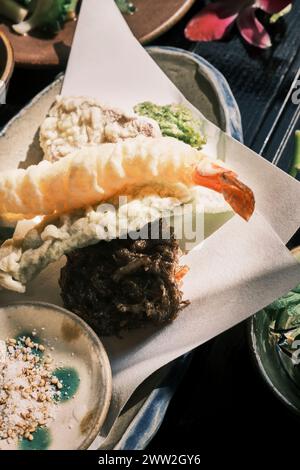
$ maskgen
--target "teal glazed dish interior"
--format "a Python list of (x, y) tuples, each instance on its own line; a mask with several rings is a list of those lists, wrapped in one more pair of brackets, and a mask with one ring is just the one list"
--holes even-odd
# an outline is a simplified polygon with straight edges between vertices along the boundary
[[(51, 418), (46, 422), (39, 423), (31, 433), (22, 436), (13, 434), (13, 438), (0, 439), (0, 450), (68, 450), (87, 449), (98, 434), (106, 417), (110, 402), (112, 390), (112, 383), (110, 365), (105, 349), (99, 339), (90, 327), (78, 317), (65, 309), (44, 303), (27, 302), (13, 304), (0, 308), (0, 337), (3, 352), (4, 341), (11, 341), (6, 345), (20, 344), (22, 348), (35, 343), (37, 350), (32, 349), (34, 355), (38, 355), (38, 365), (49, 363), (47, 370), (51, 370), (51, 375), (49, 380), (53, 380), (59, 390), (49, 405), (51, 409)], [(23, 403), (22, 398), (27, 400), (34, 398), (32, 390), (24, 389), (19, 400), (25, 410), (27, 402)], [(6, 361), (2, 360), (2, 364), (8, 370), (13, 370), (7, 353)], [(39, 416), (40, 410), (34, 402), (31, 409), (36, 410), (36, 416)], [(19, 415), (11, 416), (11, 423), (19, 422)], [(18, 371), (18, 384), (25, 380)], [(44, 375), (38, 371), (38, 383)], [(37, 401), (45, 401), (37, 393)], [(13, 380), (8, 372), (4, 377)], [(18, 390), (17, 386), (12, 389), (14, 394)], [(22, 419), (25, 412), (20, 412)], [(17, 410), (21, 407), (17, 402)], [(15, 360), (13, 367), (17, 367)]]

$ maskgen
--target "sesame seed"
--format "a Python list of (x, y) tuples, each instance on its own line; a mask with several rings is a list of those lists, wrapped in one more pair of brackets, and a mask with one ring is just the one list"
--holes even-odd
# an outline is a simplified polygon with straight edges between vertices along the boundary
[(0, 370), (0, 406), (0, 439), (7, 439), (8, 444), (16, 439), (23, 437), (31, 441), (35, 438), (32, 434), (35, 432), (40, 422), (45, 426), (54, 416), (54, 409), (57, 405), (55, 399), (57, 392), (50, 384), (56, 385), (52, 381), (58, 383), (58, 379), (51, 374), (53, 358), (47, 354), (45, 361), (32, 354), (32, 349), (45, 351), (45, 346), (33, 342), (29, 336), (21, 338), (17, 341), (12, 338), (6, 341), (7, 354), (5, 360), (5, 367)]

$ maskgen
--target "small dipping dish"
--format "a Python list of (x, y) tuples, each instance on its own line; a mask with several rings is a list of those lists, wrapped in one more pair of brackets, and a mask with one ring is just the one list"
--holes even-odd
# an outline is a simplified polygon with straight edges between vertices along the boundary
[(53, 418), (47, 425), (38, 427), (30, 440), (23, 438), (11, 440), (0, 439), (0, 450), (11, 450), (15, 449), (26, 450), (68, 450), (87, 449), (98, 435), (106, 417), (110, 402), (112, 390), (112, 382), (110, 364), (105, 350), (100, 340), (88, 325), (74, 314), (62, 308), (50, 304), (34, 302), (11, 304), (0, 308), (0, 340), (5, 341), (10, 338), (17, 339), (30, 337), (32, 341), (42, 345), (39, 355), (50, 355), (52, 360), (51, 367), (52, 375), (59, 378), (62, 385), (60, 396), (54, 405), (55, 409)]

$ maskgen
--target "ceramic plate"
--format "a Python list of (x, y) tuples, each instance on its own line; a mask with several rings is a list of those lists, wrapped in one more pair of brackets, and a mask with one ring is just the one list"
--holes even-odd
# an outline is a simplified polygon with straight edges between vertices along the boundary
[[(248, 337), (252, 354), (257, 367), (263, 378), (274, 394), (293, 412), (300, 417), (300, 378), (299, 319), (299, 304), (294, 302), (300, 299), (296, 299), (294, 294), (293, 301), (289, 306), (289, 310), (284, 307), (275, 311), (271, 314), (265, 309), (259, 312), (248, 320)], [(300, 263), (300, 246), (290, 250)], [(291, 347), (294, 341), (295, 350)], [(297, 290), (297, 296), (299, 291), (299, 286)]]
[(264, 309), (249, 320), (249, 338), (250, 348), (256, 365), (265, 382), (269, 386), (271, 390), (280, 400), (284, 404), (296, 415), (300, 416), (300, 399), (299, 376), (299, 365), (296, 369), (298, 376), (295, 380), (292, 369), (294, 369), (292, 361), (279, 347), (274, 335), (270, 334), (271, 328), (271, 322), (270, 317)]
[[(205, 60), (194, 54), (179, 49), (155, 47), (148, 49), (152, 56), (193, 104), (209, 119), (237, 139), (242, 140), (241, 122), (238, 108), (227, 82), (221, 74)], [(188, 363), (189, 355), (168, 365), (157, 372), (141, 385), (128, 403), (123, 413), (116, 422), (108, 439), (105, 443), (105, 448), (116, 449), (143, 449), (151, 439), (161, 424), (169, 402)], [(59, 91), (62, 83), (61, 77), (41, 93), (18, 115), (4, 129), (0, 138), (0, 171), (9, 168), (15, 168), (20, 160), (22, 168), (30, 162), (35, 164), (41, 156), (38, 141), (38, 128)], [(6, 155), (10, 155), (9, 161)]]
[(39, 363), (51, 356), (52, 375), (59, 378), (62, 388), (53, 406), (53, 418), (47, 425), (38, 427), (36, 431), (32, 433), (33, 440), (22, 439), (9, 442), (0, 440), (0, 449), (5, 450), (19, 449), (24, 450), (72, 450), (88, 448), (99, 432), (108, 412), (112, 390), (112, 384), (110, 364), (105, 350), (99, 339), (89, 326), (74, 314), (62, 308), (48, 304), (35, 302), (31, 303), (14, 303), (0, 308), (0, 340), (28, 338), (42, 346), (44, 350), (39, 352)]

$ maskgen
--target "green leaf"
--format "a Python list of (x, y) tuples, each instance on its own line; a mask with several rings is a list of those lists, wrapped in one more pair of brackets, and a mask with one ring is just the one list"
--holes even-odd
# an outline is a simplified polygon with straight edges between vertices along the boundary
[(133, 14), (136, 10), (136, 8), (132, 2), (128, 0), (115, 0), (117, 5), (122, 13), (127, 14)]
[(285, 309), (291, 306), (295, 305), (300, 304), (300, 293), (291, 291), (292, 292), (290, 292), (284, 296), (278, 299), (269, 305), (266, 309), (266, 310), (271, 311), (275, 311)]
[(292, 3), (291, 3), (288, 5), (283, 9), (277, 13), (275, 13), (270, 17), (269, 21), (271, 24), (276, 22), (280, 18), (284, 16), (290, 12), (292, 8)]
[(299, 293), (300, 295), (300, 284), (293, 289), (292, 288), (292, 292)]
[(295, 145), (293, 161), (290, 171), (290, 175), (294, 177), (296, 177), (300, 169), (300, 130), (297, 130), (295, 133)]

